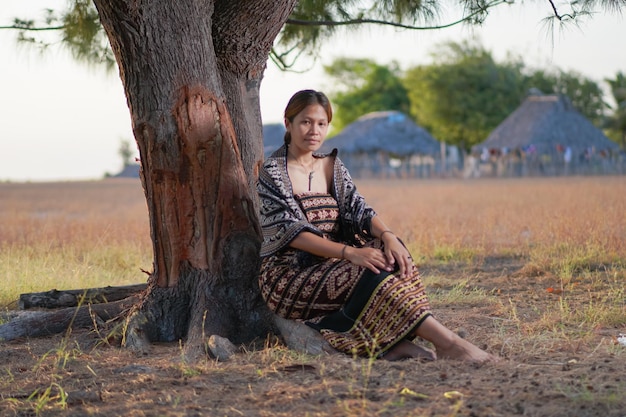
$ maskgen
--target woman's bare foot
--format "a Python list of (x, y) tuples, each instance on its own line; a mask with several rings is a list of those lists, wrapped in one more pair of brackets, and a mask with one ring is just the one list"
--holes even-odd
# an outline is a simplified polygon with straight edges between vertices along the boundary
[(417, 335), (433, 343), (435, 346), (438, 358), (454, 359), (480, 363), (491, 362), (497, 362), (499, 358), (484, 351), (450, 330), (431, 316), (428, 316), (417, 329)]
[(403, 340), (383, 355), (383, 359), (391, 361), (414, 358), (418, 358), (430, 361), (436, 360), (437, 356), (433, 351), (415, 344), (407, 340)]
[(470, 342), (461, 338), (462, 337), (457, 336), (456, 340), (453, 340), (452, 344), (444, 347), (442, 346), (437, 346), (437, 356), (440, 358), (454, 359), (478, 363), (495, 362), (499, 361), (499, 358), (479, 348)]

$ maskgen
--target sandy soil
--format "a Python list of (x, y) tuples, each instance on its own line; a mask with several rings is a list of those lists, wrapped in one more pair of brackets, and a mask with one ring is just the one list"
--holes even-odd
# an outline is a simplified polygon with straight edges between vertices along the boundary
[[(117, 347), (103, 345), (97, 335), (86, 330), (77, 330), (69, 337), (60, 336), (0, 343), (0, 416), (411, 416), (626, 416), (626, 349), (617, 342), (616, 335), (626, 330), (621, 327), (588, 329), (581, 322), (579, 338), (575, 329), (564, 329), (556, 322), (549, 331), (540, 329), (546, 321), (546, 312), (565, 307), (552, 275), (525, 266), (523, 259), (493, 258), (471, 266), (427, 266), (421, 269), (425, 277), (432, 274), (449, 278), (451, 282), (461, 275), (474, 277), (464, 300), (457, 303), (434, 303), (434, 312), (441, 321), (478, 345), (504, 358), (497, 364), (477, 365), (446, 360), (425, 363), (415, 360), (396, 362), (360, 360), (340, 355), (312, 357), (291, 352), (279, 346), (253, 351), (244, 349), (227, 362), (210, 361), (192, 365), (183, 363), (179, 344), (154, 345), (151, 355), (138, 356)], [(604, 290), (596, 278), (579, 277), (579, 283), (567, 296), (567, 308), (575, 309)], [(472, 298), (471, 291), (478, 288), (494, 296)], [(451, 291), (446, 285), (440, 284), (428, 289), (433, 293)]]

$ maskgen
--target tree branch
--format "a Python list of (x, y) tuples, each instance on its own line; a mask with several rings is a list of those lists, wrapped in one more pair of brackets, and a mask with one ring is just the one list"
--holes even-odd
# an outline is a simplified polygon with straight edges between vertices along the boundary
[(504, 3), (509, 4), (510, 0), (495, 0), (464, 17), (450, 23), (434, 26), (416, 26), (404, 24), (397, 22), (392, 22), (374, 19), (355, 19), (343, 21), (309, 21), (293, 19), (288, 19), (285, 23), (290, 24), (304, 26), (342, 26), (364, 24), (377, 24), (412, 30), (433, 30), (451, 27), (469, 20), (488, 9)]
[(65, 24), (61, 26), (37, 27), (31, 27), (20, 25), (11, 25), (9, 26), (0, 26), (0, 29), (11, 29), (27, 31), (38, 31), (57, 30), (61, 30), (66, 28)]
[(559, 21), (563, 21), (564, 17), (565, 18), (575, 19), (573, 18), (575, 17), (569, 14), (560, 15), (558, 11), (556, 6), (552, 0), (548, 0), (550, 4), (553, 11), (554, 15)]

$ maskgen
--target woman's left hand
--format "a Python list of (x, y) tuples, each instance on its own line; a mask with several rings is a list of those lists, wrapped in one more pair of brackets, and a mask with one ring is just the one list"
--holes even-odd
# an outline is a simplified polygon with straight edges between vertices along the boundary
[(381, 238), (384, 244), (384, 253), (387, 260), (391, 265), (397, 262), (399, 268), (400, 276), (403, 278), (407, 278), (412, 267), (412, 259), (410, 254), (404, 245), (403, 246), (396, 236), (391, 233), (385, 233)]

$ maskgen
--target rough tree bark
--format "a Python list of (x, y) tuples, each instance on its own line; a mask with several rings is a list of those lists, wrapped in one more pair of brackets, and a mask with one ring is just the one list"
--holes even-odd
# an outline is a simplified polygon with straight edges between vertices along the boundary
[(194, 356), (199, 354), (207, 336), (216, 334), (241, 344), (273, 331), (272, 317), (260, 297), (256, 280), (260, 239), (254, 183), (262, 155), (262, 128), (259, 99), (259, 87), (272, 43), (295, 5), (296, 0), (214, 0), (150, 1), (94, 0), (117, 60), (141, 160), (141, 176), (149, 212), (154, 261), (146, 295), (129, 318), (128, 345), (144, 350), (148, 342), (186, 339), (187, 353)]

